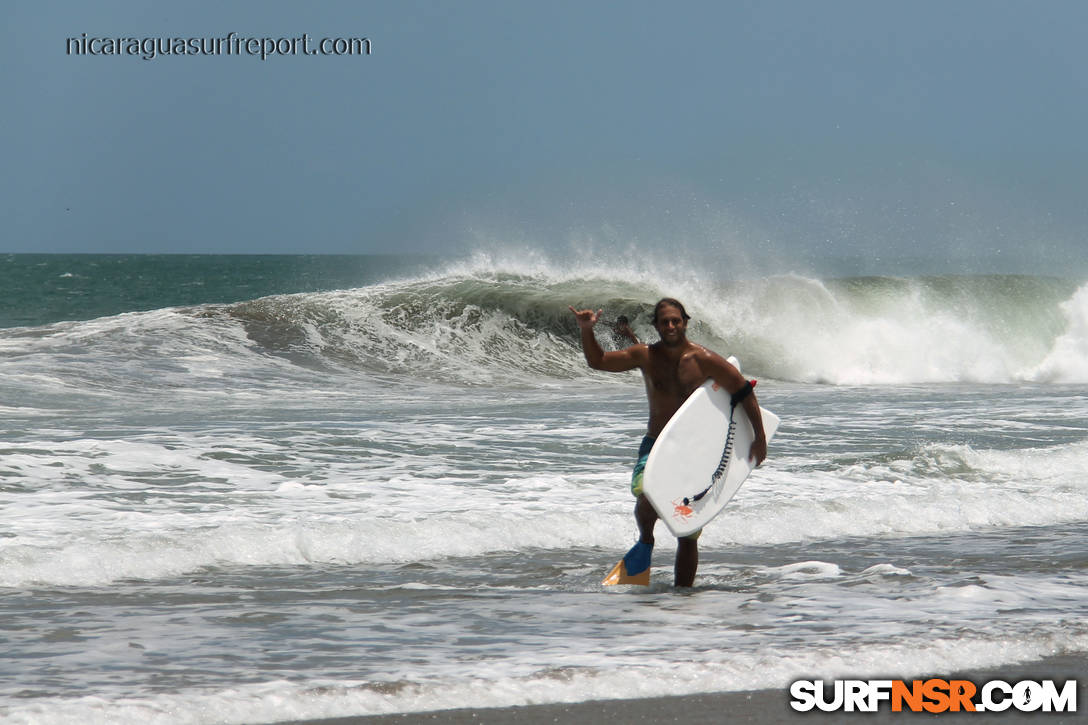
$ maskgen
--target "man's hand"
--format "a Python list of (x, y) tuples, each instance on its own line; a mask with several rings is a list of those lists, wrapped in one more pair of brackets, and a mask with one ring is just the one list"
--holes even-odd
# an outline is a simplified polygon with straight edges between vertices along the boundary
[(766, 458), (767, 454), (767, 442), (765, 436), (760, 436), (754, 440), (750, 447), (749, 456), (750, 461), (755, 460), (754, 467), (758, 467)]
[(577, 310), (572, 306), (568, 307), (575, 316), (580, 329), (585, 330), (592, 330), (597, 323), (603, 311), (598, 309), (595, 313), (590, 309), (584, 310)]

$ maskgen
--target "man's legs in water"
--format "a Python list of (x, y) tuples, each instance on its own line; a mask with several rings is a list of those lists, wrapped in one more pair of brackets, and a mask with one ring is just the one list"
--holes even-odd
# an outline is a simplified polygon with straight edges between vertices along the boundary
[[(697, 535), (691, 538), (678, 538), (676, 558), (674, 566), (674, 584), (678, 587), (689, 587), (693, 586), (698, 564), (698, 556)], [(659, 517), (656, 511), (644, 495), (640, 494), (637, 499), (635, 515), (640, 534), (640, 541), (650, 546), (654, 546), (654, 527)]]
[(675, 587), (692, 587), (693, 585), (698, 565), (698, 549), (697, 538), (684, 537), (677, 540), (677, 550), (674, 571)]
[(635, 513), (636, 522), (638, 526), (640, 535), (640, 541), (653, 547), (654, 541), (654, 528), (659, 516), (644, 494), (639, 494), (637, 498)]

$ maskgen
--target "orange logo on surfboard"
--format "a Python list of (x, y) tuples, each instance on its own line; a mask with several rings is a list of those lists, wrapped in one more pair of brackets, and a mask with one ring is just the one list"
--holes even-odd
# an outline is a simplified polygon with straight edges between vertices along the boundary
[(683, 499), (675, 499), (672, 503), (674, 507), (674, 517), (686, 520), (694, 514), (694, 510), (683, 501)]

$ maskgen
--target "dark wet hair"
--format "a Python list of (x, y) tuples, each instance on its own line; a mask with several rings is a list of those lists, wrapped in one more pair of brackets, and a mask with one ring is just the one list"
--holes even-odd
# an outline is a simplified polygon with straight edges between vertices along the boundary
[(674, 298), (662, 298), (655, 306), (652, 321), (656, 325), (658, 314), (662, 307), (669, 306), (677, 308), (680, 312), (683, 320), (690, 320), (690, 316), (687, 314), (683, 304)]

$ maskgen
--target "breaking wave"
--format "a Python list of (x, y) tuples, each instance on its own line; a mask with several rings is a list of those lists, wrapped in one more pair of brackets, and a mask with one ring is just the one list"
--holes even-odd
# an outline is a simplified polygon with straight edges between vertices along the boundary
[[(520, 384), (591, 376), (584, 363), (569, 305), (604, 309), (598, 336), (607, 348), (619, 345), (607, 324), (625, 314), (642, 340), (657, 339), (649, 319), (653, 303), (663, 295), (681, 298), (693, 317), (688, 337), (724, 354), (737, 354), (750, 374), (788, 381), (849, 385), (963, 382), (1088, 383), (1088, 285), (1061, 279), (1025, 276), (877, 277), (826, 279), (787, 275), (740, 281), (710, 281), (675, 273), (670, 279), (627, 269), (593, 268), (572, 273), (543, 263), (513, 265), (481, 258), (428, 275), (341, 291), (270, 296), (233, 304), (175, 308), (175, 314), (133, 313), (91, 321), (2, 331), (0, 354), (17, 356), (31, 347), (35, 354), (69, 355), (73, 346), (102, 350), (111, 361), (122, 355), (197, 359), (214, 345), (220, 365), (252, 368), (254, 353), (313, 370), (389, 375), (456, 384)], [(222, 359), (224, 339), (238, 338), (234, 361)], [(123, 332), (135, 326), (141, 332), (138, 346)], [(100, 334), (107, 327), (117, 334)]]

